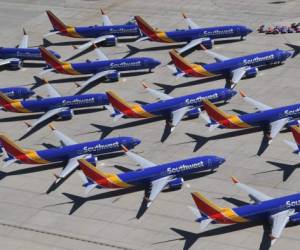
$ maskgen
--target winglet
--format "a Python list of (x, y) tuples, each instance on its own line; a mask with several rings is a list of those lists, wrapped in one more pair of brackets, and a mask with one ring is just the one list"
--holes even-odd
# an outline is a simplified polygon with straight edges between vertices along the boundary
[(239, 181), (236, 177), (232, 176), (231, 177), (231, 178), (234, 184), (240, 183), (239, 182)]
[(240, 94), (243, 98), (247, 96), (246, 95), (243, 91), (239, 91)]
[(52, 131), (56, 130), (54, 126), (53, 126), (51, 122), (48, 126)]
[(124, 151), (125, 153), (129, 151), (128, 148), (123, 145), (121, 145), (121, 147)]
[(201, 42), (199, 45), (203, 50), (207, 50), (207, 49)]
[(149, 86), (144, 82), (142, 82), (142, 84), (145, 89), (149, 88)]
[(92, 44), (95, 49), (99, 48), (98, 47), (96, 43), (94, 43)]
[(27, 35), (25, 28), (23, 28), (23, 35)]
[(49, 82), (46, 78), (42, 78), (44, 84), (49, 84)]
[(29, 123), (25, 121), (26, 122), (24, 122), (27, 127), (30, 128), (33, 126)]
[(183, 18), (185, 18), (186, 20), (187, 17), (185, 13), (183, 11), (182, 14)]
[(102, 10), (104, 9), (100, 8), (101, 14), (103, 15), (107, 14)]

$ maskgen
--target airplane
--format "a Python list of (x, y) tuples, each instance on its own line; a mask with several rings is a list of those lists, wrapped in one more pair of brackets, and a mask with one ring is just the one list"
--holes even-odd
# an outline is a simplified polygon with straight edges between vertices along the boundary
[(108, 81), (118, 81), (122, 71), (132, 71), (148, 69), (150, 73), (150, 71), (161, 63), (159, 61), (152, 58), (146, 57), (127, 58), (121, 59), (115, 59), (109, 60), (100, 49), (96, 47), (95, 51), (99, 59), (96, 61), (89, 61), (78, 63), (70, 63), (61, 61), (55, 57), (44, 48), (40, 47), (41, 52), (43, 57), (47, 63), (51, 68), (43, 71), (40, 73), (42, 74), (53, 71), (56, 71), (63, 74), (75, 75), (79, 75), (92, 74), (92, 77), (91, 77), (81, 85), (81, 89), (76, 93), (81, 93), (88, 85), (95, 81), (99, 79), (104, 78)]
[[(23, 65), (23, 61), (26, 60), (44, 60), (41, 55), (39, 48), (28, 48), (28, 40), (29, 38), (25, 30), (23, 28), (23, 35), (22, 39), (19, 44), (16, 48), (8, 47), (0, 47), (0, 66), (8, 66), (9, 69), (16, 70), (21, 69)], [(59, 58), (61, 57), (58, 53), (52, 50), (48, 50), (54, 57)]]
[(213, 171), (226, 161), (224, 160), (226, 159), (213, 155), (200, 156), (168, 163), (160, 164), (156, 164), (130, 151), (123, 145), (123, 150), (128, 157), (142, 167), (140, 169), (134, 170), (119, 174), (107, 173), (98, 169), (92, 164), (84, 159), (79, 159), (80, 168), (83, 172), (84, 175), (81, 175), (87, 193), (96, 187), (103, 188), (127, 188), (135, 186), (141, 186), (146, 188), (146, 196), (144, 197), (147, 207), (149, 207), (162, 190), (167, 188), (174, 189), (179, 189), (183, 186), (185, 176), (205, 171)]
[(8, 87), (6, 88), (0, 88), (0, 92), (4, 94), (8, 97), (12, 99), (26, 99), (30, 97), (36, 93), (32, 90), (24, 87)]
[(244, 26), (239, 25), (221, 26), (216, 27), (202, 28), (192, 21), (192, 19), (183, 14), (185, 22), (189, 25), (189, 29), (175, 30), (165, 32), (165, 31), (151, 27), (144, 19), (139, 16), (135, 16), (135, 19), (141, 31), (145, 36), (137, 40), (138, 41), (148, 40), (153, 41), (164, 43), (174, 43), (185, 42), (186, 44), (185, 46), (178, 50), (180, 54), (198, 46), (202, 44), (203, 45), (208, 48), (212, 48), (215, 39), (237, 37), (241, 37), (241, 40), (250, 33), (252, 32), (252, 30)]
[(148, 87), (146, 84), (143, 84), (144, 88), (160, 101), (149, 104), (142, 105), (133, 103), (129, 103), (120, 97), (113, 91), (108, 91), (106, 92), (109, 102), (114, 109), (111, 113), (115, 121), (124, 116), (132, 118), (151, 118), (161, 116), (166, 118), (170, 125), (171, 131), (172, 132), (180, 121), (185, 117), (188, 118), (195, 118), (200, 115), (207, 120), (201, 109), (203, 100), (208, 99), (214, 102), (219, 102), (223, 101), (225, 102), (231, 99), (237, 92), (233, 90), (224, 88), (218, 89), (214, 89), (191, 94), (186, 96), (174, 97)]
[(269, 223), (271, 231), (269, 235), (272, 246), (279, 237), (280, 237), (284, 229), (288, 223), (298, 223), (300, 220), (300, 193), (284, 196), (277, 198), (273, 198), (243, 183), (239, 182), (239, 180), (232, 176), (232, 180), (238, 188), (246, 192), (254, 203), (234, 208), (222, 207), (217, 205), (198, 192), (193, 192), (192, 196), (197, 208), (191, 206), (190, 208), (197, 217), (196, 221), (201, 223), (200, 226), (203, 231), (210, 223), (230, 224), (252, 222), (265, 222)]
[(14, 163), (35, 164), (46, 164), (58, 162), (66, 162), (66, 164), (59, 174), (55, 174), (56, 179), (54, 183), (58, 183), (62, 179), (68, 176), (79, 166), (77, 160), (83, 158), (94, 163), (96, 162), (101, 155), (109, 154), (123, 151), (121, 146), (125, 146), (131, 149), (141, 143), (139, 139), (132, 137), (115, 137), (80, 143), (78, 143), (74, 140), (55, 128), (51, 123), (49, 126), (56, 138), (60, 141), (61, 145), (60, 147), (46, 149), (42, 150), (24, 149), (22, 148), (3, 134), (0, 134), (0, 143), (4, 152), (5, 152), (8, 157), (4, 159), (4, 167), (7, 167)]
[(292, 142), (288, 140), (284, 140), (285, 143), (292, 148), (294, 153), (298, 154), (300, 157), (300, 130), (299, 126), (295, 125), (291, 125), (290, 128), (295, 142)]
[(70, 120), (74, 115), (74, 109), (99, 106), (104, 106), (109, 105), (108, 99), (106, 94), (102, 93), (92, 94), (75, 95), (69, 96), (61, 96), (56, 90), (53, 86), (52, 86), (45, 80), (44, 86), (47, 88), (48, 96), (44, 98), (33, 99), (20, 101), (21, 100), (14, 100), (10, 98), (3, 93), (0, 92), (0, 105), (4, 111), (7, 111), (19, 113), (43, 113), (33, 124), (25, 123), (30, 129), (20, 138), (24, 138), (24, 136), (39, 125), (47, 121), (48, 122), (57, 118), (64, 120)]
[(76, 38), (94, 38), (94, 39), (82, 45), (77, 47), (77, 49), (86, 49), (90, 47), (95, 43), (100, 43), (105, 46), (116, 46), (119, 37), (139, 37), (140, 33), (139, 29), (135, 22), (131, 20), (124, 24), (118, 25), (113, 25), (109, 17), (105, 14), (103, 10), (101, 9), (103, 25), (101, 26), (97, 25), (83, 26), (72, 26), (64, 24), (62, 21), (49, 10), (46, 11), (49, 19), (54, 29), (52, 30), (43, 37), (47, 37), (51, 35), (58, 34), (64, 36)]
[(243, 115), (235, 115), (229, 114), (221, 110), (208, 100), (204, 100), (203, 103), (204, 108), (211, 120), (211, 122), (209, 125), (211, 131), (218, 127), (222, 128), (239, 129), (251, 128), (256, 127), (260, 127), (264, 132), (264, 134), (269, 144), (281, 130), (283, 127), (295, 125), (299, 122), (297, 120), (300, 116), (300, 103), (281, 107), (277, 108), (273, 108), (258, 101), (246, 96), (244, 92), (240, 91), (243, 100), (252, 105), (259, 110), (258, 112), (242, 114)]
[(202, 65), (189, 62), (188, 60), (184, 58), (175, 50), (170, 51), (169, 53), (174, 64), (169, 67), (178, 78), (185, 76), (198, 77), (211, 77), (219, 75), (223, 75), (225, 79), (229, 82), (230, 87), (234, 87), (243, 77), (248, 78), (254, 77), (257, 75), (259, 68), (273, 65), (282, 64), (286, 59), (292, 55), (289, 51), (279, 49), (261, 52), (244, 56), (232, 58), (229, 58), (212, 51), (207, 50), (204, 46), (200, 45), (203, 47), (203, 51), (210, 56), (211, 56), (217, 61), (214, 63), (206, 64)]

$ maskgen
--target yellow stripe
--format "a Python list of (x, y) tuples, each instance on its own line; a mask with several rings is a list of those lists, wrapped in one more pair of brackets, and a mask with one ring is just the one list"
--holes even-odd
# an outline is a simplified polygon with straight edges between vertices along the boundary
[(175, 41), (171, 39), (167, 36), (165, 32), (161, 31), (157, 32), (156, 31), (156, 36), (160, 39), (162, 39), (160, 40), (167, 43), (171, 43), (175, 42)]
[(107, 179), (108, 181), (117, 186), (121, 188), (126, 188), (134, 186), (132, 185), (127, 183), (121, 180), (118, 175), (114, 174), (111, 174)]
[(69, 35), (75, 38), (82, 38), (82, 36), (77, 33), (75, 29), (75, 27), (69, 27), (65, 29), (67, 30), (66, 31), (68, 34)]
[(202, 75), (209, 77), (215, 76), (216, 75), (209, 72), (205, 69), (204, 68), (203, 66), (195, 64), (191, 64), (191, 66), (195, 72), (196, 72)]
[(248, 222), (249, 220), (242, 217), (236, 214), (233, 210), (234, 209), (227, 208), (223, 208), (221, 213), (227, 218), (235, 222), (239, 223)]
[(63, 64), (63, 68), (68, 74), (75, 75), (80, 75), (81, 73), (73, 69), (71, 64), (69, 63), (65, 64)]
[(31, 150), (27, 153), (26, 152), (26, 156), (36, 163), (39, 164), (45, 164), (50, 162), (48, 161), (43, 159), (35, 152), (37, 151)]
[(132, 111), (138, 114), (139, 115), (143, 116), (145, 118), (152, 118), (157, 116), (155, 115), (154, 115), (146, 111), (139, 105), (134, 105), (132, 106), (131, 107)]
[(12, 102), (11, 105), (13, 108), (20, 112), (25, 113), (30, 113), (31, 111), (27, 109), (25, 109), (20, 101), (15, 101), (17, 102)]
[(242, 121), (238, 116), (234, 115), (231, 116), (227, 119), (233, 124), (242, 128), (251, 128), (254, 127)]

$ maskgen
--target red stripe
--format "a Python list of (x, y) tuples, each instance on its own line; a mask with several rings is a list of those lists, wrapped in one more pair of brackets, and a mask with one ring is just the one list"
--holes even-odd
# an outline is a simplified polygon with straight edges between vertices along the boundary
[(46, 62), (48, 64), (60, 72), (64, 70), (63, 67), (63, 65), (49, 52), (44, 48), (40, 48), (41, 54), (43, 58)]
[(297, 127), (291, 126), (291, 130), (293, 134), (293, 136), (295, 140), (298, 145), (300, 144), (300, 134), (297, 130)]
[(151, 28), (149, 28), (149, 24), (148, 26), (139, 16), (136, 16), (135, 18), (139, 27), (142, 31), (143, 33), (152, 38), (155, 38), (156, 37), (155, 34)]
[[(226, 122), (230, 123), (229, 122), (226, 118), (217, 111), (214, 109), (204, 101), (203, 104), (205, 110), (207, 111), (208, 115), (216, 121), (218, 122), (222, 122), (223, 123), (224, 121), (224, 126), (228, 123)], [(227, 120), (227, 122), (225, 121)]]

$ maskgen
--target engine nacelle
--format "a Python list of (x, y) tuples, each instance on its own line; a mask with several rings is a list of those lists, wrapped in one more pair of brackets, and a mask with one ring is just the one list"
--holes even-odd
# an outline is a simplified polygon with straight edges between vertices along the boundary
[(210, 49), (213, 47), (214, 43), (214, 41), (213, 40), (209, 38), (205, 38), (205, 40), (200, 43), (205, 47), (205, 48)]
[(172, 180), (168, 183), (169, 188), (172, 189), (180, 189), (182, 186), (184, 182), (183, 178), (176, 178)]
[(102, 46), (108, 46), (106, 47), (111, 46), (116, 46), (117, 42), (117, 38), (114, 36), (110, 36), (106, 38), (105, 39), (105, 40), (100, 43)]
[(59, 115), (60, 119), (65, 120), (69, 120), (73, 118), (74, 114), (72, 110), (66, 110), (59, 113)]
[(90, 157), (86, 159), (87, 161), (95, 166), (96, 166), (96, 165), (98, 158), (94, 156), (93, 156), (91, 157)]
[(251, 67), (253, 68), (248, 69), (245, 74), (245, 75), (247, 78), (251, 78), (256, 76), (258, 72), (258, 69), (255, 67)]
[(105, 76), (105, 81), (110, 82), (114, 82), (118, 81), (120, 77), (120, 73), (116, 71), (111, 73), (110, 73)]
[(188, 119), (194, 119), (199, 117), (200, 113), (200, 109), (198, 108), (194, 108), (190, 110), (186, 113), (185, 118)]
[(17, 58), (12, 59), (10, 61), (9, 68), (13, 70), (17, 70), (21, 69), (23, 64), (22, 62), (23, 61)]

